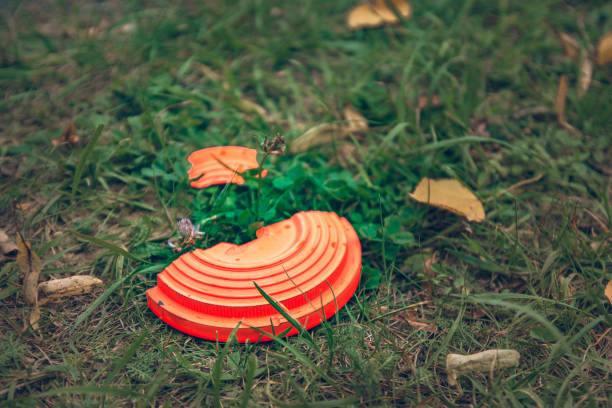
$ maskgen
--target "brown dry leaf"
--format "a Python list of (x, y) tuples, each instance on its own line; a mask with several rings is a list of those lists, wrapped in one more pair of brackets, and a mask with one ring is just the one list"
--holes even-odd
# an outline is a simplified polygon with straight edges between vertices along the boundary
[(30, 313), (29, 319), (29, 323), (33, 330), (39, 330), (39, 325), (38, 323), (40, 319), (41, 315), (40, 309), (38, 304), (36, 304), (33, 308)]
[(32, 250), (30, 243), (26, 241), (20, 233), (18, 233), (17, 238), (18, 247), (17, 262), (18, 267), (23, 277), (23, 293), (26, 304), (30, 306), (36, 306), (38, 299), (38, 282), (42, 266), (40, 259), (34, 250)]
[(0, 229), (0, 255), (9, 256), (13, 256), (18, 253), (18, 248), (16, 244), (8, 237), (4, 230)]
[(294, 153), (298, 152), (302, 152), (316, 146), (330, 144), (335, 141), (345, 138), (352, 133), (364, 132), (369, 129), (367, 119), (348, 103), (343, 110), (344, 118), (347, 124), (346, 126), (337, 125), (325, 123), (314, 126), (309, 129), (291, 143), (290, 151)]
[(416, 330), (421, 330), (429, 333), (436, 334), (438, 333), (438, 326), (433, 322), (419, 320), (416, 313), (400, 313), (397, 317), (402, 320), (409, 324), (410, 326)]
[[(259, 104), (245, 97), (243, 98), (239, 98), (231, 97), (229, 102), (243, 113), (248, 114), (256, 113), (262, 117), (267, 123), (277, 123), (278, 121), (276, 117)], [(220, 82), (224, 90), (229, 91), (230, 87), (229, 83), (222, 78), (222, 76), (211, 68), (204, 64), (199, 64), (200, 69), (205, 76), (214, 82)]]
[(59, 139), (53, 139), (51, 142), (54, 147), (63, 144), (76, 145), (80, 140), (79, 136), (76, 133), (76, 126), (74, 122), (71, 122), (65, 129)]
[(260, 105), (246, 98), (241, 98), (236, 102), (236, 106), (242, 111), (246, 113), (256, 113), (265, 118), (268, 116), (266, 109)]
[(39, 284), (38, 289), (45, 297), (41, 299), (40, 304), (44, 304), (51, 300), (88, 293), (92, 291), (95, 286), (104, 284), (101, 280), (95, 277), (87, 275), (78, 275), (60, 279), (53, 279)]
[(343, 136), (342, 128), (338, 126), (327, 123), (322, 123), (311, 128), (292, 142), (289, 150), (293, 153), (302, 152), (319, 145), (332, 143), (332, 141), (342, 138)]
[[(351, 29), (366, 28), (372, 28), (387, 24), (397, 23), (398, 19), (393, 9), (394, 8), (402, 18), (409, 18), (412, 12), (411, 4), (404, 0), (377, 0), (373, 3), (360, 4), (354, 7), (349, 13), (347, 17), (347, 24)], [(393, 7), (388, 4), (392, 3)]]
[(18, 203), (16, 206), (16, 208), (24, 212), (25, 212), (31, 207), (33, 203), (29, 202), (25, 202), (23, 203)]
[(420, 202), (448, 210), (462, 216), (464, 216), (470, 221), (474, 221), (479, 222), (484, 220), (485, 214), (482, 204), (478, 198), (458, 181), (454, 179), (444, 179), (434, 180), (426, 177), (421, 180), (415, 189), (413, 193), (409, 193), (410, 197)]
[(481, 137), (485, 137), (490, 138), (490, 134), (487, 129), (488, 123), (488, 118), (485, 116), (479, 115), (475, 115), (470, 117), (469, 121), (470, 123), (470, 131), (473, 135)]
[(222, 79), (221, 75), (208, 66), (200, 63), (199, 66), (203, 74), (213, 81), (216, 82), (220, 82)]
[(451, 385), (458, 385), (456, 377), (476, 371), (481, 372), (490, 372), (492, 376), (494, 370), (516, 366), (519, 363), (520, 355), (516, 350), (508, 349), (493, 349), (469, 355), (448, 354), (446, 360), (446, 369), (448, 377), (448, 383)]
[(576, 57), (580, 48), (578, 42), (574, 38), (567, 34), (562, 32), (558, 32), (557, 34), (562, 45), (564, 50), (565, 55), (571, 58)]
[(612, 303), (612, 280), (607, 284), (604, 292), (610, 302)]
[(255, 102), (254, 102), (247, 98), (240, 98), (235, 101), (234, 104), (239, 110), (248, 115), (249, 114), (256, 113), (264, 119), (268, 123), (277, 123), (278, 121), (274, 115), (270, 113), (262, 106)]
[(597, 63), (601, 66), (607, 65), (612, 63), (612, 32), (608, 32), (601, 38), (597, 48)]
[(441, 106), (441, 101), (438, 93), (434, 93), (430, 99), (426, 94), (422, 94), (418, 96), (417, 102), (417, 106), (419, 110), (423, 110), (431, 107), (434, 108)]
[(438, 332), (438, 326), (433, 322), (425, 322), (413, 320), (407, 320), (407, 322), (413, 329), (424, 331), (433, 334), (437, 334)]
[(568, 123), (566, 118), (565, 111), (565, 107), (568, 88), (568, 81), (566, 75), (562, 75), (559, 81), (555, 103), (555, 109), (557, 116), (557, 120), (560, 126), (564, 128), (569, 131), (575, 132), (576, 130), (573, 126)]
[(591, 59), (586, 52), (582, 52), (581, 55), (580, 73), (578, 81), (579, 86), (578, 91), (578, 97), (581, 98), (586, 93), (590, 86), (592, 80), (593, 70), (593, 63)]
[(365, 131), (369, 129), (367, 119), (350, 104), (346, 104), (344, 108), (343, 113), (347, 125), (344, 130), (347, 132), (356, 133)]
[(425, 275), (430, 279), (423, 283), (427, 294), (429, 300), (433, 298), (433, 285), (431, 279), (435, 278), (436, 274), (431, 265), (437, 263), (436, 257), (436, 253), (434, 252), (431, 257), (424, 262), (424, 267), (423, 271)]
[(348, 143), (344, 143), (339, 146), (337, 150), (338, 155), (337, 158), (339, 163), (343, 168), (347, 168), (358, 163), (361, 159), (361, 155), (358, 149), (354, 144)]

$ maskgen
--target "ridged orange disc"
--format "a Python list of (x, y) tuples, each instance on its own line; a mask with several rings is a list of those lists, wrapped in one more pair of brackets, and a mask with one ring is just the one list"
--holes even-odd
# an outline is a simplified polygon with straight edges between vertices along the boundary
[[(257, 230), (257, 239), (242, 245), (221, 243), (205, 250), (199, 249), (182, 255), (157, 276), (157, 286), (147, 291), (148, 304), (151, 310), (166, 323), (188, 334), (207, 339), (225, 341), (238, 323), (242, 322), (236, 334), (238, 342), (272, 340), (269, 336), (262, 336), (255, 328), (277, 334), (290, 327), (290, 323), (270, 305), (255, 287), (254, 281), (291, 315), (307, 328), (320, 324), (323, 318), (329, 318), (345, 305), (357, 288), (361, 270), (361, 247), (356, 233), (347, 220), (331, 212), (308, 211), (298, 213), (288, 219)], [(297, 334), (293, 328), (287, 335)]]
[[(197, 150), (189, 155), (188, 160), (193, 167), (187, 171), (190, 179), (196, 179), (189, 184), (196, 188), (205, 188), (212, 185), (219, 184), (224, 184), (232, 182), (240, 185), (245, 183), (245, 179), (238, 174), (250, 169), (254, 169), (258, 167), (256, 150), (238, 146), (219, 146)], [(267, 169), (262, 172), (262, 177), (266, 177)]]

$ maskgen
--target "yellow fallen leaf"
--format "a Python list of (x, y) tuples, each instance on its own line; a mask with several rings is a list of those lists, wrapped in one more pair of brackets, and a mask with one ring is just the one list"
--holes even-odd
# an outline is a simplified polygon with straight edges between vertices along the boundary
[(347, 104), (344, 108), (343, 113), (347, 125), (344, 129), (348, 132), (360, 132), (365, 131), (369, 128), (368, 123), (366, 118), (351, 105)]
[(604, 293), (612, 304), (612, 280), (607, 283)]
[(349, 13), (347, 17), (347, 24), (350, 28), (354, 29), (366, 27), (377, 27), (384, 24), (397, 23), (398, 19), (394, 11), (387, 2), (391, 2), (398, 14), (404, 18), (410, 18), (412, 11), (411, 4), (404, 0), (377, 0), (371, 4), (368, 3), (355, 6)]
[(485, 217), (485, 213), (482, 204), (475, 195), (458, 181), (454, 179), (443, 179), (435, 180), (427, 178), (423, 178), (416, 187), (413, 193), (408, 194), (414, 199), (420, 202), (448, 210), (462, 216), (464, 216), (470, 221), (481, 222)]
[(603, 36), (600, 40), (597, 50), (597, 63), (601, 66), (612, 63), (612, 32), (609, 32)]
[(25, 301), (28, 306), (36, 306), (38, 301), (38, 282), (41, 271), (42, 264), (36, 252), (32, 250), (30, 243), (26, 241), (19, 232), (17, 236), (18, 251), (17, 258), (17, 264), (20, 271), (23, 276), (23, 293)]

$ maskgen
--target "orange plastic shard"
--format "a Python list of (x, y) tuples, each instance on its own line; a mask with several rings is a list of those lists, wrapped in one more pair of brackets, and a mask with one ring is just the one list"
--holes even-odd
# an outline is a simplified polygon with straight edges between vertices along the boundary
[[(205, 188), (212, 185), (219, 184), (224, 184), (232, 182), (241, 185), (246, 181), (238, 174), (250, 169), (254, 169), (258, 167), (257, 157), (257, 150), (238, 146), (218, 146), (195, 151), (189, 155), (188, 160), (192, 166), (188, 171), (189, 178), (194, 180), (189, 184), (193, 187), (198, 188)], [(262, 177), (266, 176), (268, 170), (262, 170)]]
[[(162, 320), (177, 329), (191, 335), (212, 340), (227, 341), (232, 330), (241, 322), (236, 334), (238, 342), (270, 341), (272, 337), (263, 335), (256, 329), (278, 334), (291, 327), (290, 323), (268, 303), (255, 287), (254, 281), (268, 294), (307, 329), (317, 325), (334, 314), (347, 303), (357, 288), (361, 272), (361, 246), (356, 233), (347, 220), (331, 212), (308, 211), (298, 213), (288, 219), (257, 230), (257, 239), (242, 245), (220, 243), (206, 250), (199, 249), (181, 256), (157, 275), (157, 286), (147, 291), (148, 306)], [(297, 334), (297, 330), (293, 327), (287, 335)]]

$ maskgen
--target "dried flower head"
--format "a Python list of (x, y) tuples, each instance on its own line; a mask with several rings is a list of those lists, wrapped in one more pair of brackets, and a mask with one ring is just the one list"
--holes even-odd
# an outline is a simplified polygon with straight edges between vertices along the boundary
[(284, 137), (278, 132), (273, 138), (266, 137), (263, 143), (262, 150), (267, 154), (281, 154), (285, 152), (286, 145)]
[(194, 235), (194, 226), (190, 220), (191, 219), (185, 218), (181, 218), (178, 222), (177, 224), (178, 230), (182, 237), (187, 238), (188, 238)]
[[(168, 240), (168, 245), (172, 248), (179, 251), (184, 249), (190, 247), (194, 246), (197, 240), (202, 237), (206, 233), (199, 231), (199, 224), (196, 228), (190, 220), (186, 218), (183, 218), (178, 221), (177, 226), (180, 236), (180, 238), (176, 239), (172, 239)], [(215, 216), (210, 218), (216, 218)]]

